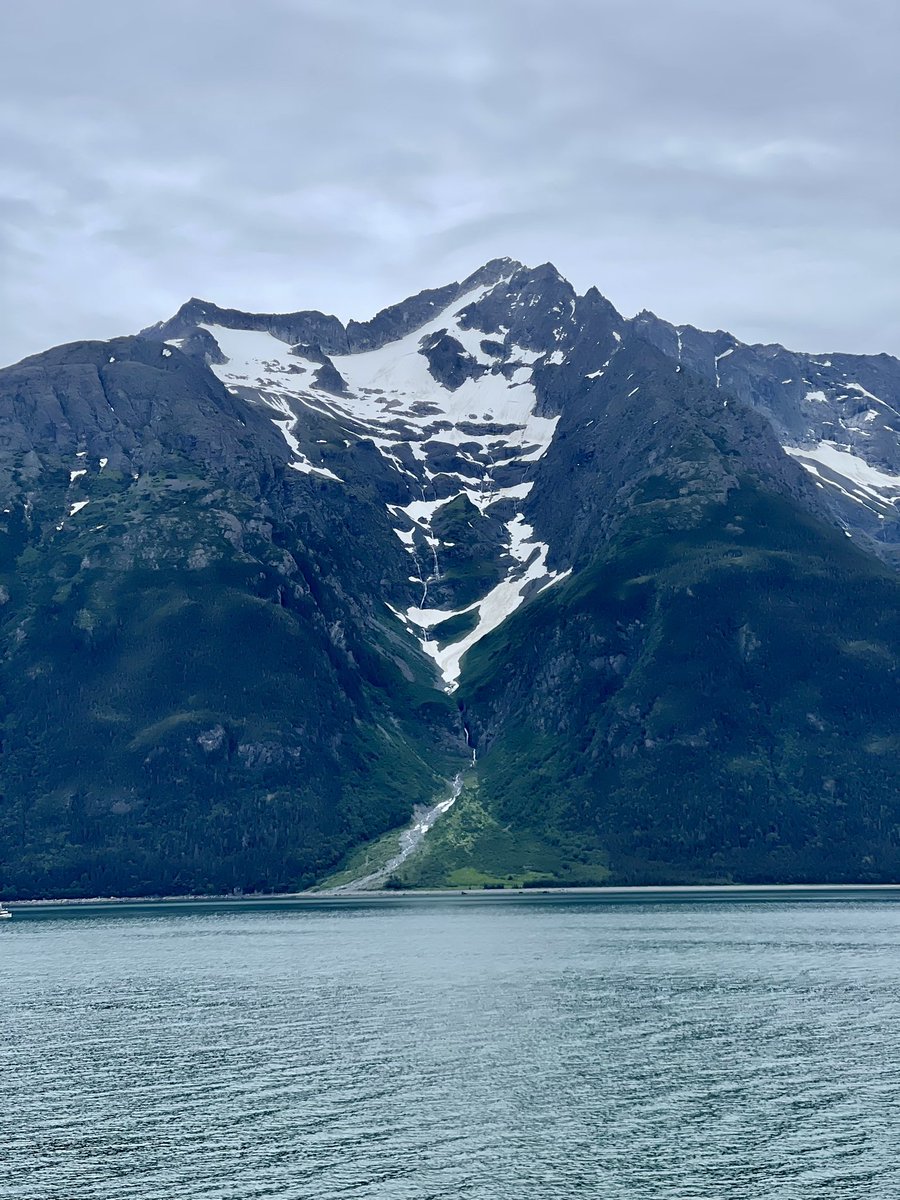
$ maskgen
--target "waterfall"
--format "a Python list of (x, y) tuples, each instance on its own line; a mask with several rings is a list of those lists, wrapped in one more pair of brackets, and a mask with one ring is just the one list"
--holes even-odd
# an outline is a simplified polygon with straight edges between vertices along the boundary
[(475, 765), (477, 761), (477, 752), (474, 743), (472, 742), (470, 732), (467, 724), (464, 724), (463, 727), (466, 739), (466, 746), (472, 750), (472, 764)]

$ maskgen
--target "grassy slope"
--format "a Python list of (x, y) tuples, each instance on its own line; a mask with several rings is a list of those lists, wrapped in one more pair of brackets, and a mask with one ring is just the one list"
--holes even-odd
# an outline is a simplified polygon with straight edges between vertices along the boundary
[(484, 805), (476, 771), (472, 771), (456, 803), (429, 834), (421, 851), (411, 858), (397, 874), (406, 887), (517, 887), (532, 886), (550, 880), (576, 885), (600, 884), (606, 881), (608, 874), (602, 854), (592, 853), (593, 847), (576, 845), (576, 839), (569, 838), (562, 842), (551, 834), (518, 828), (515, 823), (501, 820)]

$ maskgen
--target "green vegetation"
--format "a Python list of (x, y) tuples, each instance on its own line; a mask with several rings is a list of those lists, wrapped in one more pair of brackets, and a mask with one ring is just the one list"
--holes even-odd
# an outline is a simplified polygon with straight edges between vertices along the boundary
[[(34, 539), (14, 512), (0, 532), (3, 734), (0, 834), (4, 895), (75, 895), (297, 889), (316, 883), (336, 886), (387, 863), (414, 803), (428, 803), (455, 767), (457, 717), (387, 618), (359, 625), (334, 587), (315, 539), (285, 549), (252, 534), (251, 506), (187, 471), (133, 481), (110, 478), (91, 496), (90, 513)], [(478, 888), (578, 884), (895, 878), (900, 872), (900, 742), (896, 730), (900, 583), (894, 574), (794, 506), (745, 482), (724, 505), (708, 503), (693, 528), (671, 529), (655, 492), (589, 566), (520, 610), (468, 654), (458, 698), (482, 751), (457, 803), (398, 873), (393, 886)]]
[(475, 628), (479, 619), (479, 612), (476, 607), (469, 611), (460, 613), (433, 627), (429, 632), (429, 636), (435, 640), (442, 647), (462, 639)]
[(384, 868), (390, 860), (398, 854), (400, 833), (409, 825), (408, 821), (402, 826), (391, 830), (377, 838), (363, 843), (344, 856), (334, 871), (316, 883), (313, 891), (322, 891), (348, 884), (366, 875), (374, 873)]
[[(482, 514), (466, 495), (462, 495), (437, 509), (433, 522), (433, 530), (442, 543), (440, 558), (441, 577), (436, 589), (450, 607), (461, 608), (478, 600), (504, 576), (503, 561), (506, 555), (507, 534), (502, 523), (489, 512)], [(446, 641), (454, 640), (445, 630), (443, 636)], [(462, 621), (461, 628), (466, 632), (466, 624)], [(462, 614), (459, 621), (471, 614)]]
[[(414, 652), (405, 657), (388, 615), (360, 624), (333, 583), (335, 567), (324, 559), (312, 539), (291, 538), (291, 554), (259, 531), (252, 503), (184, 470), (133, 480), (101, 476), (85, 510), (62, 522), (54, 515), (26, 530), (19, 508), (0, 531), (0, 635), (7, 650), (0, 668), (2, 755), (0, 895), (19, 896), (294, 890), (315, 882), (353, 846), (406, 822), (415, 803), (428, 801), (454, 766), (456, 715)], [(65, 512), (65, 505), (47, 488), (41, 504)]]
[(583, 839), (570, 838), (566, 844), (503, 824), (485, 808), (474, 771), (469, 776), (458, 800), (429, 833), (422, 849), (405, 863), (397, 874), (405, 887), (468, 888), (488, 886), (521, 887), (532, 881), (552, 877), (573, 885), (602, 883), (608, 875), (602, 853), (595, 848), (591, 852)]
[(610, 546), (586, 569), (515, 614), (467, 655), (460, 696), (468, 722), (488, 748), (478, 756), (482, 805), (498, 824), (566, 847), (573, 836), (593, 837), (608, 853), (611, 882), (884, 880), (900, 878), (900, 761), (897, 737), (900, 582), (894, 573), (801, 510), (745, 481), (725, 505), (707, 504), (701, 521), (689, 529), (671, 529), (662, 514), (640, 507)]

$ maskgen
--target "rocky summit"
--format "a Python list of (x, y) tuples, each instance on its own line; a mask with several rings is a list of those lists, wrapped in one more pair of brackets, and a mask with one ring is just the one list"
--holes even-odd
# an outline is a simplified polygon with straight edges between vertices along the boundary
[(497, 259), (467, 277), (348, 324), (322, 313), (248, 314), (192, 298), (173, 317), (134, 336), (58, 347), (0, 371), (0, 895), (8, 897), (292, 890), (364, 879), (397, 887), (688, 882), (888, 881), (900, 876), (900, 617), (900, 362), (888, 356), (807, 355), (669, 323), (647, 312), (625, 320), (595, 288), (580, 296), (554, 268)]

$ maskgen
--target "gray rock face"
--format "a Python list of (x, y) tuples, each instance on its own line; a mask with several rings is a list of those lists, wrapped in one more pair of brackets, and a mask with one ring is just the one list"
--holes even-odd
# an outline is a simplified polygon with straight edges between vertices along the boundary
[(797, 501), (822, 519), (829, 519), (829, 507), (801, 467), (784, 454), (771, 426), (755, 411), (733, 401), (723, 401), (721, 393), (693, 375), (677, 371), (671, 360), (634, 334), (625, 340), (602, 375), (586, 381), (576, 396), (576, 381), (567, 382), (570, 395), (524, 510), (566, 566), (586, 562), (629, 514), (636, 496), (654, 488), (670, 511), (679, 505), (686, 525), (696, 516), (699, 506), (713, 498), (722, 502), (743, 477), (765, 480), (772, 489)]
[(173, 349), (139, 338), (118, 338), (106, 343), (84, 342), (59, 347), (0, 371), (0, 486), (14, 487), (23, 468), (32, 477), (41, 465), (79, 470), (79, 454), (94, 471), (102, 458), (111, 470), (140, 474), (161, 468), (171, 456), (180, 456), (206, 470), (225, 472), (250, 491), (259, 494), (287, 458), (284, 442), (266, 419), (226, 390), (205, 367)]
[(197, 341), (198, 327), (211, 325), (268, 332), (289, 345), (301, 344), (318, 346), (326, 353), (346, 353), (348, 349), (347, 333), (339, 318), (314, 311), (305, 311), (287, 314), (250, 314), (231, 309), (224, 309), (208, 301), (192, 298), (171, 318), (141, 331), (141, 337), (156, 341), (175, 342), (185, 338), (184, 350), (203, 353), (209, 348), (205, 340)]
[(421, 351), (428, 362), (430, 372), (436, 382), (451, 391), (455, 391), (468, 379), (476, 379), (485, 373), (485, 368), (466, 352), (459, 341), (448, 335), (447, 330), (442, 330), (422, 340)]
[[(634, 318), (630, 327), (676, 362), (763, 415), (782, 444), (792, 449), (819, 481), (839, 522), (888, 561), (900, 562), (900, 530), (894, 502), (900, 490), (900, 361), (888, 355), (804, 354), (790, 351), (779, 345), (746, 345), (726, 332), (707, 333), (688, 326), (677, 328), (645, 311)], [(896, 478), (895, 487), (873, 475), (865, 467)]]
[(149, 340), (171, 342), (183, 341), (183, 351), (198, 356), (213, 355), (208, 361), (216, 361), (217, 348), (210, 345), (201, 327), (210, 325), (267, 332), (290, 346), (316, 347), (327, 355), (361, 352), (379, 348), (424, 324), (457, 298), (480, 286), (490, 286), (517, 264), (507, 258), (491, 261), (461, 282), (422, 292), (400, 303), (384, 309), (368, 322), (349, 321), (346, 328), (338, 318), (313, 310), (284, 314), (246, 313), (232, 309), (224, 309), (209, 301), (191, 298), (172, 318), (142, 330), (140, 336)]
[(422, 326), (458, 298), (481, 286), (490, 287), (520, 264), (508, 259), (496, 259), (489, 262), (459, 283), (453, 283), (438, 289), (424, 291), (399, 304), (388, 307), (366, 322), (349, 321), (347, 328), (348, 352), (360, 352), (379, 348)]
[[(267, 332), (294, 358), (311, 389), (302, 403), (289, 402), (292, 436), (311, 466), (342, 481), (345, 491), (369, 496), (367, 524), (399, 527), (411, 535), (408, 588), (402, 582), (404, 552), (391, 533), (375, 558), (391, 564), (392, 594), (403, 608), (430, 585), (433, 602), (446, 606), (457, 591), (441, 575), (441, 538), (398, 512), (418, 503), (450, 502), (456, 495), (480, 495), (465, 557), (477, 576), (482, 555), (484, 589), (494, 586), (508, 533), (482, 499), (518, 486), (530, 490), (512, 510), (521, 512), (560, 570), (582, 560), (618, 522), (639, 488), (677, 468), (679, 453), (702, 458), (702, 445), (728, 445), (733, 474), (710, 468), (707, 493), (723, 495), (743, 471), (760, 477), (816, 514), (834, 520), (890, 560), (900, 545), (900, 524), (889, 488), (875, 497), (811, 455), (833, 448), (900, 482), (900, 414), (900, 364), (887, 356), (802, 356), (778, 346), (745, 346), (727, 333), (674, 327), (646, 312), (626, 322), (595, 288), (580, 297), (551, 264), (530, 268), (498, 258), (458, 283), (420, 293), (364, 322), (342, 323), (321, 313), (246, 314), (194, 299), (137, 339), (60, 348), (3, 372), (4, 387), (17, 390), (1, 424), (8, 486), (49, 462), (58, 467), (78, 452), (133, 475), (156, 469), (172, 455), (183, 456), (290, 507), (274, 483), (292, 465), (289, 444), (278, 430), (285, 414), (267, 408), (267, 392), (244, 379), (228, 390), (206, 368), (227, 379), (227, 359), (207, 326)], [(357, 393), (342, 373), (354, 354), (381, 349), (425, 326), (418, 349), (435, 391), (413, 397), (374, 386)], [(448, 421), (441, 398), (471, 387), (473, 398), (499, 386), (514, 394), (521, 378), (533, 391), (535, 417), (558, 423), (546, 453), (519, 425), (501, 422), (480, 400)], [(307, 474), (295, 479), (294, 496), (321, 487)], [(361, 410), (375, 400), (383, 408), (376, 425)], [(329, 504), (345, 507), (340, 488), (332, 488)], [(452, 305), (475, 290), (476, 299), (460, 310)], [(461, 549), (445, 537), (448, 563)], [(454, 313), (453, 321), (433, 328), (442, 313)], [(778, 443), (796, 451), (792, 461)]]

